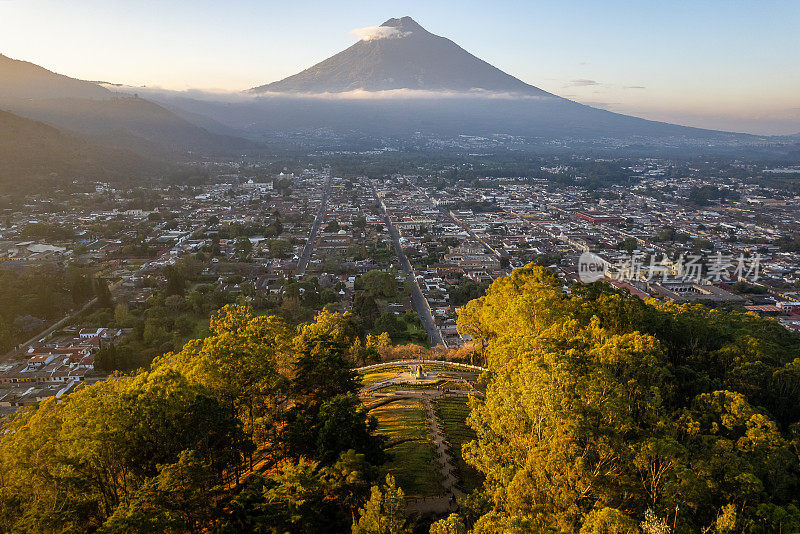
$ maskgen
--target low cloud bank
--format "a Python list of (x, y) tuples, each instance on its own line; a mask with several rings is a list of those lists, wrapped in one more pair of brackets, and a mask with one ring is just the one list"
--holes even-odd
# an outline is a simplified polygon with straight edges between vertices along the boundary
[(144, 97), (151, 95), (166, 97), (188, 98), (205, 101), (244, 102), (262, 99), (279, 98), (339, 100), (369, 100), (392, 99), (476, 98), (510, 100), (550, 100), (558, 97), (542, 96), (508, 92), (495, 92), (482, 89), (475, 89), (468, 91), (440, 91), (409, 89), (399, 89), (376, 91), (369, 91), (360, 89), (344, 92), (312, 93), (280, 92), (224, 91), (192, 89), (186, 90), (173, 90), (157, 87), (140, 87), (113, 85), (103, 85), (109, 89), (118, 93), (129, 95), (138, 94)]

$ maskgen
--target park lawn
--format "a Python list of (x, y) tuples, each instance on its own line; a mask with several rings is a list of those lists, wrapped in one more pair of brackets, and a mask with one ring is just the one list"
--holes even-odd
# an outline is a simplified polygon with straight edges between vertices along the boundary
[(445, 398), (435, 401), (434, 408), (440, 421), (445, 438), (450, 444), (455, 467), (459, 480), (459, 484), (464, 491), (470, 492), (482, 485), (483, 477), (476, 469), (465, 462), (462, 452), (463, 445), (476, 437), (475, 432), (465, 423), (470, 411), (466, 398)]
[(402, 440), (416, 439), (421, 440), (427, 440), (429, 435), (427, 418), (421, 401), (410, 399), (399, 399), (393, 402), (380, 406), (371, 412), (378, 420), (378, 433), (386, 435), (390, 443)]
[(403, 373), (404, 372), (409, 372), (409, 367), (407, 366), (399, 368), (380, 369), (373, 372), (362, 374), (362, 385), (366, 386), (391, 378)]
[(423, 383), (419, 383), (411, 381), (390, 384), (379, 388), (375, 391), (379, 392), (402, 391), (409, 391), (420, 390), (435, 389), (444, 382), (441, 380), (437, 380), (433, 382)]
[[(474, 381), (478, 379), (480, 372), (462, 369), (444, 364), (436, 363), (422, 365), (425, 372), (435, 372), (440, 376), (445, 376), (463, 378)], [(361, 372), (365, 379), (370, 376), (386, 373), (393, 375), (410, 372), (411, 364), (405, 363), (398, 361), (395, 364), (364, 371)]]
[(434, 449), (429, 437), (429, 428), (424, 407), (420, 401), (409, 399), (401, 399), (379, 406), (369, 413), (378, 419), (378, 433), (386, 436), (388, 440), (386, 452), (392, 456), (383, 467), (386, 471), (394, 476), (398, 484), (409, 498), (433, 496), (441, 493), (441, 482), (434, 455)]
[(468, 391), (472, 388), (465, 381), (440, 379), (432, 382), (419, 383), (412, 380), (407, 382), (394, 383), (381, 387), (374, 391), (380, 392), (401, 391), (431, 390), (442, 389)]

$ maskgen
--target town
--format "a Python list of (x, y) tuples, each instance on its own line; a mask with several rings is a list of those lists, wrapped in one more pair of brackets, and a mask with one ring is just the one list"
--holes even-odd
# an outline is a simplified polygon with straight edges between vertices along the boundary
[(387, 334), (393, 342), (458, 349), (471, 340), (457, 329), (458, 307), (482, 295), (493, 280), (530, 261), (550, 268), (563, 282), (565, 291), (582, 278), (581, 263), (588, 253), (600, 265), (597, 276), (644, 299), (654, 298), (677, 302), (696, 301), (777, 318), (787, 329), (800, 330), (800, 197), (787, 179), (799, 169), (762, 168), (746, 164), (693, 166), (682, 162), (649, 158), (621, 164), (615, 180), (590, 184), (568, 158), (554, 158), (534, 177), (484, 177), (478, 180), (441, 179), (442, 169), (422, 167), (417, 174), (341, 173), (323, 161), (274, 172), (253, 161), (213, 162), (206, 183), (128, 189), (106, 183), (42, 193), (22, 206), (5, 205), (0, 218), (0, 277), (11, 290), (0, 305), (0, 342), (5, 355), (0, 365), (0, 408), (6, 412), (72, 391), (77, 384), (148, 366), (152, 359), (206, 333), (210, 314), (227, 303), (241, 303), (300, 325), (322, 308), (353, 313), (364, 333)]

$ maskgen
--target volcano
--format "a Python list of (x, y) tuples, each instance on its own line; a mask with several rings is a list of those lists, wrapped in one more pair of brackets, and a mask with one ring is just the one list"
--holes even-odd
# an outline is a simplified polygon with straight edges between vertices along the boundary
[(349, 48), (297, 74), (276, 82), (251, 89), (256, 93), (272, 92), (287, 93), (339, 93), (357, 90), (378, 91), (405, 89), (429, 91), (460, 92), (486, 91), (541, 96), (554, 96), (506, 73), (471, 54), (450, 40), (430, 33), (409, 17), (389, 19), (379, 27), (367, 29), (368, 34)]
[(451, 40), (429, 32), (410, 17), (390, 18), (381, 25), (354, 31), (362, 38), (350, 47), (301, 72), (278, 81), (250, 89), (246, 93), (257, 98), (248, 103), (220, 106), (210, 103), (180, 102), (195, 113), (207, 114), (231, 127), (244, 128), (255, 134), (278, 134), (282, 132), (323, 130), (345, 135), (353, 132), (368, 135), (409, 136), (419, 132), (438, 135), (476, 135), (511, 134), (543, 139), (566, 138), (584, 140), (611, 139), (634, 143), (662, 143), (666, 137), (676, 144), (694, 143), (698, 140), (749, 140), (747, 136), (647, 120), (585, 105), (550, 93), (516, 78), (468, 52)]
[(255, 93), (339, 93), (357, 90), (378, 91), (405, 89), (440, 92), (491, 92), (550, 97), (554, 95), (519, 80), (471, 54), (449, 39), (432, 34), (409, 17), (389, 19), (378, 27), (365, 29), (365, 36), (349, 48), (299, 73), (279, 81), (251, 89)]

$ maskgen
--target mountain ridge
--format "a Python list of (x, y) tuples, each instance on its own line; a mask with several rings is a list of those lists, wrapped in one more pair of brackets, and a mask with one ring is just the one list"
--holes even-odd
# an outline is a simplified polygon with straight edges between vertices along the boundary
[(68, 98), (107, 99), (113, 97), (113, 93), (107, 89), (95, 83), (69, 77), (52, 71), (28, 61), (13, 59), (0, 53), (0, 98), (7, 99), (11, 98), (24, 99)]
[(93, 82), (78, 80), (46, 69), (30, 62), (12, 59), (0, 53), (0, 107), (22, 117), (46, 123), (82, 136), (97, 144), (114, 148), (129, 149), (151, 158), (164, 159), (195, 151), (210, 153), (236, 153), (244, 149), (258, 149), (258, 144), (237, 137), (213, 133), (154, 102), (125, 93), (112, 91)]

